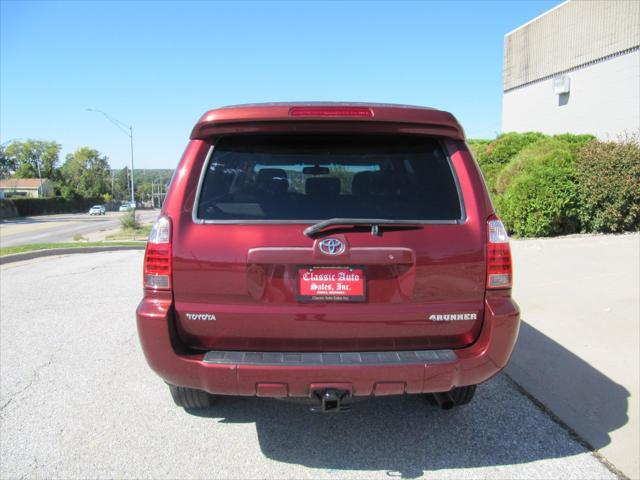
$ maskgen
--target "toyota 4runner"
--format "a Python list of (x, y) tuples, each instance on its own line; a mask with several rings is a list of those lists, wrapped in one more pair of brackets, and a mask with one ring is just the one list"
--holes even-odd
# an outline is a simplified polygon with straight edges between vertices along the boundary
[(188, 408), (208, 408), (216, 394), (311, 399), (319, 412), (339, 411), (347, 401), (356, 397), (426, 393), (429, 401), (446, 409), (470, 402), (476, 385), (492, 377), (506, 366), (517, 338), (520, 311), (511, 297), (512, 263), (506, 230), (496, 216), (479, 169), (466, 144), (463, 129), (450, 113), (428, 108), (384, 104), (291, 103), (232, 106), (209, 111), (199, 120), (172, 179), (162, 210), (151, 231), (144, 259), (144, 296), (137, 309), (137, 327), (148, 365), (168, 384), (176, 404)]

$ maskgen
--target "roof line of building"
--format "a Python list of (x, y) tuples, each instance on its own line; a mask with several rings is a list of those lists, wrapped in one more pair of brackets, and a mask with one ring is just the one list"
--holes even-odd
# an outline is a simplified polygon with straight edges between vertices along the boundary
[(536, 21), (568, 3), (572, 0), (566, 0), (561, 3), (534, 18), (505, 34), (505, 38), (506, 37), (519, 30)]
[(583, 68), (589, 66), (606, 61), (613, 58), (631, 53), (640, 49), (640, 45), (636, 45), (636, 46), (617, 52), (595, 59), (573, 67), (550, 74), (510, 88), (502, 91), (503, 93), (507, 93), (533, 84), (548, 80), (557, 76), (572, 72)]

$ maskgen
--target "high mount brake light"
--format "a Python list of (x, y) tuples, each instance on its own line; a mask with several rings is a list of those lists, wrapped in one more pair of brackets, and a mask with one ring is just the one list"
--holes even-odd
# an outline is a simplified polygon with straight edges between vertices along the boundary
[(149, 237), (145, 253), (144, 266), (144, 288), (154, 290), (170, 290), (172, 269), (171, 260), (171, 222), (168, 216), (160, 216), (153, 225)]
[(508, 235), (504, 226), (497, 217), (493, 216), (487, 220), (487, 270), (486, 287), (489, 289), (503, 289), (512, 287), (512, 262)]
[(296, 117), (357, 117), (372, 118), (374, 115), (372, 109), (365, 107), (293, 107), (289, 109), (289, 116)]

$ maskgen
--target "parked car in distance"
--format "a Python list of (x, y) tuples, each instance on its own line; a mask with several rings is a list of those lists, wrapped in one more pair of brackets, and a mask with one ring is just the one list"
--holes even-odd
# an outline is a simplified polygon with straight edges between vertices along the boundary
[(286, 104), (239, 105), (209, 111), (196, 123), (159, 215), (150, 232), (143, 265), (143, 298), (136, 311), (140, 342), (149, 365), (168, 385), (176, 404), (189, 409), (210, 407), (216, 395), (308, 398), (319, 412), (339, 411), (352, 398), (423, 393), (428, 401), (445, 409), (465, 404), (472, 400), (477, 385), (496, 375), (508, 362), (517, 338), (521, 313), (512, 297), (512, 266), (508, 235), (496, 214), (480, 171), (465, 141), (464, 131), (452, 114), (429, 108), (382, 104)]
[(126, 212), (130, 210), (131, 210), (131, 205), (128, 203), (124, 204), (122, 204), (119, 208), (119, 212)]
[(104, 215), (106, 214), (106, 210), (105, 206), (101, 205), (95, 205), (91, 207), (89, 211), (89, 215)]

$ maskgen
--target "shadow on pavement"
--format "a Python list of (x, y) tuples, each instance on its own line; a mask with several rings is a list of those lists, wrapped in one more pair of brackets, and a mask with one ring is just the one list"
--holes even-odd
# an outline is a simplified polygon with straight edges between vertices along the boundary
[[(425, 471), (519, 464), (548, 459), (568, 457), (584, 452), (584, 448), (517, 390), (505, 377), (501, 375), (479, 387), (472, 404), (447, 412), (428, 406), (421, 396), (375, 398), (354, 404), (351, 411), (332, 415), (311, 414), (305, 405), (264, 399), (220, 397), (212, 410), (192, 414), (215, 419), (223, 423), (254, 422), (262, 451), (270, 459), (319, 469), (385, 471), (390, 477), (413, 478), (421, 476)], [(517, 346), (508, 369), (509, 375), (574, 429), (597, 450), (611, 442), (608, 433), (626, 424), (629, 392), (559, 344), (523, 321)]]
[[(627, 415), (629, 391), (553, 340), (522, 320), (517, 344), (506, 371), (510, 377), (573, 429), (595, 449), (600, 449), (610, 443), (609, 433), (625, 425), (629, 419)], [(607, 353), (615, 356), (615, 350)]]
[(354, 404), (350, 412), (324, 415), (310, 413), (307, 406), (274, 400), (220, 397), (213, 409), (190, 414), (216, 419), (222, 423), (254, 422), (263, 454), (273, 460), (327, 470), (349, 470), (386, 471), (390, 477), (417, 478), (426, 471), (520, 464), (543, 459), (568, 457), (585, 452), (581, 446), (523, 395), (502, 375), (480, 386), (471, 405), (444, 412), (427, 404), (421, 395), (375, 398)]

